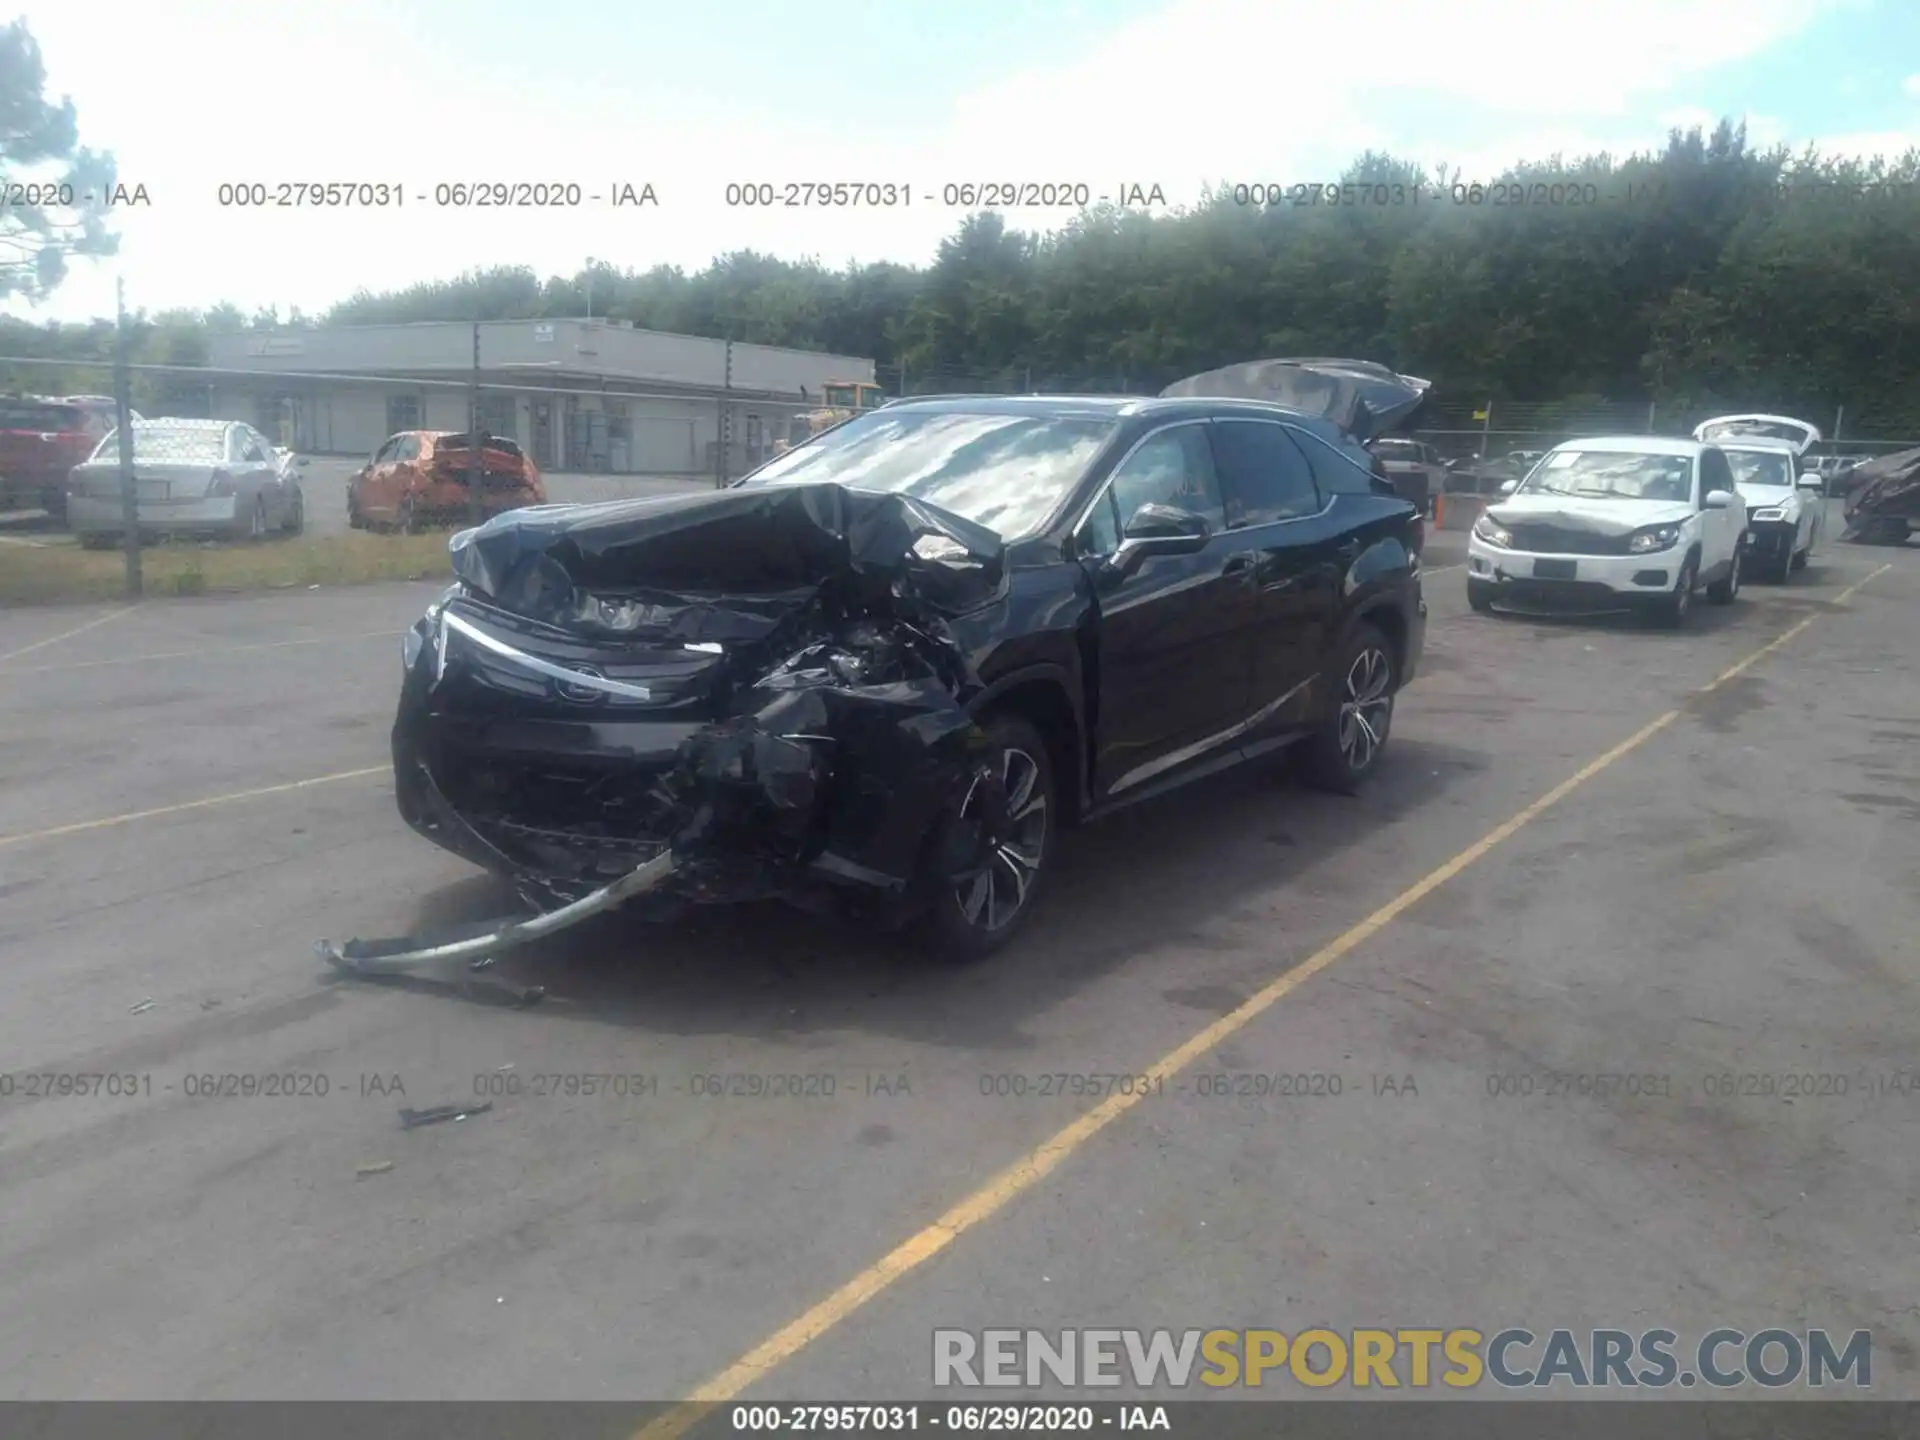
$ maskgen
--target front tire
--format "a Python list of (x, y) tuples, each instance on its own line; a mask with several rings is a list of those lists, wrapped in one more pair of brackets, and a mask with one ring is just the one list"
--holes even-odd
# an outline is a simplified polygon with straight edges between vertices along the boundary
[(298, 536), (304, 532), (304, 496), (296, 493), (282, 532), (291, 536)]
[(1690, 555), (1685, 560), (1673, 591), (1659, 601), (1653, 611), (1653, 619), (1664, 628), (1677, 629), (1683, 627), (1692, 612), (1692, 596), (1698, 580), (1698, 558)]
[(1348, 640), (1327, 677), (1333, 690), (1334, 710), (1329, 718), (1294, 749), (1295, 770), (1302, 783), (1336, 794), (1354, 794), (1376, 767), (1389, 735), (1399, 679), (1391, 648), (1382, 633), (1371, 624), (1361, 623)]
[(1005, 947), (1029, 916), (1050, 872), (1058, 811), (1056, 780), (1047, 741), (1033, 725), (1014, 713), (1001, 713), (983, 723), (988, 742), (984, 763), (962, 803), (959, 822), (984, 854), (984, 862), (942, 887), (923, 919), (919, 939), (935, 957), (958, 964), (982, 960)]
[(1478, 613), (1489, 614), (1493, 612), (1493, 586), (1487, 583), (1469, 579), (1466, 585), (1468, 602), (1471, 608)]
[(1737, 544), (1731, 562), (1731, 567), (1726, 577), (1709, 585), (1707, 592), (1710, 602), (1717, 605), (1728, 605), (1737, 597), (1740, 588), (1742, 560), (1741, 548)]

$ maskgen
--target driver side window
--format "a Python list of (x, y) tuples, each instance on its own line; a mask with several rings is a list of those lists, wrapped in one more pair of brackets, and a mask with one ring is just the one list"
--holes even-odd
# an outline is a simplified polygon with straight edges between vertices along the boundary
[(1705, 495), (1716, 490), (1732, 492), (1736, 489), (1728, 460), (1723, 452), (1715, 448), (1708, 448), (1701, 455), (1699, 493), (1696, 499), (1696, 504), (1704, 506)]
[(394, 458), (397, 449), (399, 437), (392, 437), (377, 450), (369, 463), (371, 467), (391, 462)]
[(1112, 477), (1110, 485), (1115, 517), (1122, 532), (1141, 507), (1148, 504), (1164, 505), (1201, 515), (1215, 531), (1226, 528), (1221, 486), (1215, 471), (1203, 423), (1177, 425), (1150, 437), (1123, 462)]

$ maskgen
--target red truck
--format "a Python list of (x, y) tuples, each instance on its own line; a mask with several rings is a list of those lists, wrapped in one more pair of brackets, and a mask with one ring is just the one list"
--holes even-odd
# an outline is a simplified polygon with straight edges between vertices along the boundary
[(109, 397), (87, 396), (55, 397), (13, 395), (0, 398), (0, 511), (27, 508), (42, 508), (56, 521), (64, 521), (66, 510), (66, 483), (69, 472), (87, 459), (116, 423), (116, 403)]

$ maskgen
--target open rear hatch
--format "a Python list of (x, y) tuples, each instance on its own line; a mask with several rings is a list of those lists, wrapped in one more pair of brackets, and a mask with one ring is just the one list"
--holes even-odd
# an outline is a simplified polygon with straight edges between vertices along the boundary
[(1277, 358), (1234, 365), (1192, 376), (1170, 385), (1160, 393), (1166, 398), (1203, 397), (1265, 400), (1332, 421), (1363, 444), (1409, 422), (1424, 403), (1431, 383), (1424, 379), (1403, 375), (1375, 362), (1336, 358)]
[(1715, 443), (1743, 438), (1761, 438), (1787, 442), (1792, 447), (1796, 458), (1804, 456), (1811, 447), (1821, 441), (1822, 433), (1816, 425), (1790, 417), (1756, 413), (1720, 416), (1701, 422), (1693, 431), (1693, 438), (1700, 443)]

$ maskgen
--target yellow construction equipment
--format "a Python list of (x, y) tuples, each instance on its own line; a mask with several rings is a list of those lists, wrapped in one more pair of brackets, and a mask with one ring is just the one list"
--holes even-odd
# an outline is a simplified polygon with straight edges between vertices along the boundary
[(794, 415), (789, 423), (787, 434), (775, 442), (775, 453), (782, 453), (809, 440), (820, 432), (866, 411), (878, 408), (886, 398), (879, 385), (864, 382), (827, 382), (822, 388), (823, 406)]

